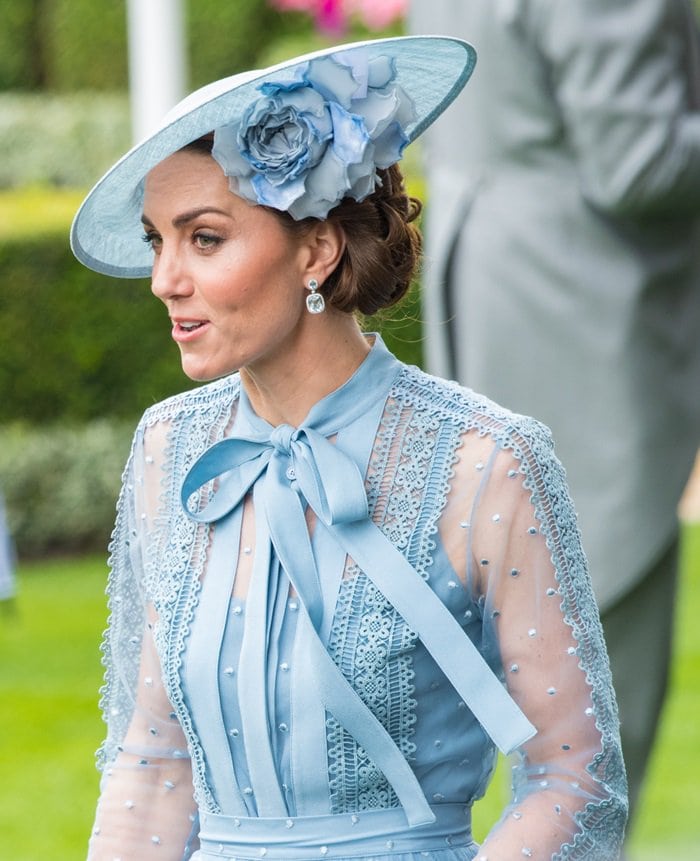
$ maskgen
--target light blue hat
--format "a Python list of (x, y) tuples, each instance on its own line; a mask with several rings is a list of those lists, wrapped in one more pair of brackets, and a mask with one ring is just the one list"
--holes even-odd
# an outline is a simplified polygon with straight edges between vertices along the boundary
[(201, 137), (214, 133), (212, 154), (228, 176), (231, 190), (250, 201), (289, 212), (296, 219), (308, 217), (324, 218), (346, 195), (360, 201), (373, 192), (378, 181), (377, 170), (398, 162), (405, 146), (419, 136), (459, 94), (472, 72), (477, 57), (473, 48), (462, 40), (440, 36), (408, 36), (342, 45), (298, 57), (267, 69), (241, 73), (207, 85), (187, 97), (168, 113), (159, 128), (127, 153), (96, 184), (77, 211), (71, 230), (71, 248), (78, 259), (89, 268), (115, 277), (134, 278), (151, 275), (152, 251), (143, 240), (142, 215), (144, 180), (149, 171), (166, 158)]

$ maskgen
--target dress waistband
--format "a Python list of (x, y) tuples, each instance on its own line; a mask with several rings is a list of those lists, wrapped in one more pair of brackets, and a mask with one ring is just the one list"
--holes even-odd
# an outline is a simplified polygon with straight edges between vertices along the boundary
[(427, 851), (472, 845), (471, 824), (471, 807), (460, 803), (434, 805), (435, 822), (409, 829), (403, 809), (364, 811), (359, 813), (285, 818), (246, 818), (207, 813), (200, 813), (200, 850), (192, 861), (209, 861), (224, 858), (259, 859), (283, 859), (291, 861), (314, 861), (344, 857), (360, 857), (369, 855)]

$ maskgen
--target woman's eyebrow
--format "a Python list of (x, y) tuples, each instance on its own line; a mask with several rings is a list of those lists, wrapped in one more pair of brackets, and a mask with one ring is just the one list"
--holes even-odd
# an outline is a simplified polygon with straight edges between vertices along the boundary
[[(204, 214), (212, 213), (230, 217), (230, 213), (215, 207), (200, 207), (185, 212), (175, 217), (172, 221), (172, 225), (176, 228), (180, 228)], [(144, 212), (141, 217), (141, 221), (145, 226), (154, 227), (153, 223)]]

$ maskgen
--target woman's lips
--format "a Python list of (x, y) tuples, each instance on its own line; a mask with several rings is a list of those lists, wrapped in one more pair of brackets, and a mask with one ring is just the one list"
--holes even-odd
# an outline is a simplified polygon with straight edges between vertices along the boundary
[(173, 320), (172, 336), (175, 341), (179, 343), (186, 343), (194, 340), (202, 335), (209, 325), (208, 321), (204, 320), (189, 320), (184, 319), (180, 320)]

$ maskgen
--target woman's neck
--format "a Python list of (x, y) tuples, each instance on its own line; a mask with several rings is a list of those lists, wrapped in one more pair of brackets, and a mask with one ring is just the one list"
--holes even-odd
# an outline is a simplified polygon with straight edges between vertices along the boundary
[(327, 325), (317, 326), (313, 337), (293, 350), (291, 356), (262, 365), (248, 366), (241, 369), (241, 379), (250, 403), (257, 415), (273, 425), (288, 424), (295, 427), (299, 426), (310, 410), (317, 402), (344, 384), (354, 373), (368, 354), (371, 345), (351, 315), (330, 313), (322, 322)]

